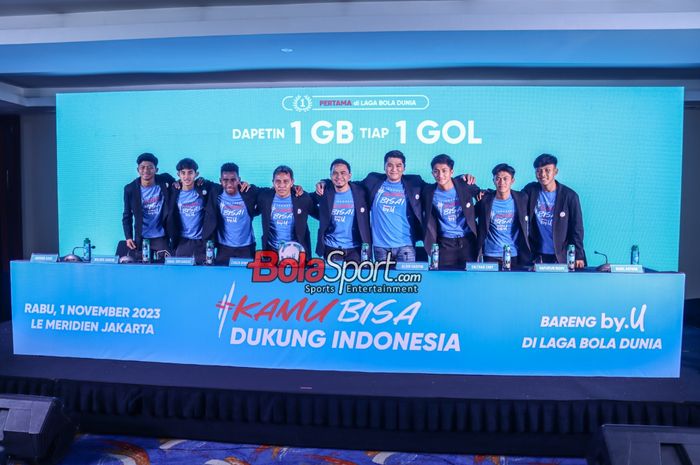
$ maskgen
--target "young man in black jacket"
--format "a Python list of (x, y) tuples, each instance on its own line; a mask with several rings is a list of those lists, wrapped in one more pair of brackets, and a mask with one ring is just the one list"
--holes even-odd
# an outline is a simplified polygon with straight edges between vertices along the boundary
[(489, 190), (477, 204), (478, 230), (478, 248), (485, 261), (502, 263), (504, 245), (510, 247), (511, 263), (513, 267), (524, 266), (530, 263), (530, 247), (528, 239), (529, 223), (527, 199), (526, 195), (511, 188), (515, 181), (515, 169), (508, 164), (502, 163), (494, 167), (492, 171), (495, 191)]
[(414, 262), (416, 258), (415, 243), (423, 237), (421, 194), (422, 187), (425, 183), (419, 175), (405, 175), (405, 156), (400, 150), (392, 150), (384, 155), (384, 173), (370, 172), (361, 182), (367, 190), (370, 205), (373, 249), (375, 261), (385, 260), (389, 251), (397, 262)]
[(523, 190), (528, 196), (528, 211), (533, 223), (530, 233), (535, 262), (552, 263), (567, 263), (567, 248), (569, 244), (575, 245), (575, 268), (583, 268), (586, 263), (586, 256), (583, 243), (584, 231), (582, 213), (578, 195), (573, 190), (559, 182), (555, 179), (558, 172), (556, 156), (548, 154), (542, 154), (536, 158), (533, 164), (537, 181), (526, 185)]
[(439, 257), (438, 268), (442, 270), (449, 269), (458, 270), (464, 270), (466, 262), (476, 261), (477, 255), (477, 228), (475, 218), (475, 206), (474, 199), (479, 195), (480, 189), (476, 184), (467, 184), (462, 176), (454, 177), (454, 160), (445, 154), (435, 156), (431, 162), (432, 173), (436, 183), (424, 186), (422, 198), (424, 217), (424, 246), (429, 257), (434, 243), (439, 244)]
[(136, 159), (138, 177), (124, 187), (124, 207), (122, 219), (123, 228), (127, 247), (131, 250), (141, 250), (143, 237), (150, 240), (150, 250), (154, 253), (158, 251), (169, 250), (169, 243), (165, 229), (165, 215), (168, 195), (170, 187), (175, 180), (168, 174), (158, 174), (158, 159), (151, 153), (143, 153)]
[(203, 238), (212, 239), (217, 245), (217, 253), (215, 261), (216, 265), (227, 265), (230, 258), (253, 258), (255, 254), (255, 242), (252, 227), (252, 220), (258, 213), (256, 207), (257, 188), (251, 186), (244, 193), (240, 189), (240, 182), (239, 167), (234, 163), (224, 163), (220, 170), (220, 185), (212, 185), (205, 212)]
[(311, 255), (310, 234), (307, 222), (309, 214), (314, 210), (314, 204), (307, 192), (300, 195), (292, 195), (297, 191), (294, 185), (294, 176), (293, 171), (289, 166), (281, 165), (276, 168), (273, 173), (273, 188), (259, 188), (257, 196), (257, 208), (261, 216), (263, 232), (261, 245), (263, 249), (268, 250), (278, 251), (282, 242), (294, 241), (299, 243), (304, 247), (307, 257)]
[(313, 192), (311, 196), (316, 208), (312, 215), (319, 220), (319, 227), (317, 240), (316, 253), (327, 259), (330, 253), (336, 251), (343, 252), (342, 257), (336, 258), (348, 261), (359, 262), (361, 258), (361, 247), (363, 243), (371, 244), (371, 233), (369, 221), (369, 208), (366, 189), (360, 184), (349, 181), (352, 175), (349, 163), (342, 159), (335, 159), (330, 166), (330, 182), (326, 182), (323, 195)]
[(171, 239), (176, 256), (193, 256), (198, 264), (203, 263), (205, 258), (205, 240), (203, 232), (205, 207), (212, 185), (208, 180), (202, 183), (197, 182), (198, 174), (198, 164), (190, 158), (184, 158), (178, 162), (176, 167), (180, 183), (180, 189), (171, 186), (169, 194), (166, 218), (166, 229)]

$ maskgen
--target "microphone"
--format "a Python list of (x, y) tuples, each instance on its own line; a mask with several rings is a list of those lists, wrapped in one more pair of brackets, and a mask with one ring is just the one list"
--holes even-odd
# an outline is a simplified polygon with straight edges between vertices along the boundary
[(156, 250), (154, 254), (154, 260), (157, 261), (164, 261), (166, 257), (170, 257), (171, 255), (169, 251), (167, 250)]
[(119, 264), (128, 264), (135, 263), (136, 261), (136, 250), (129, 250), (131, 249), (127, 250), (127, 254), (119, 258)]
[(610, 266), (608, 262), (608, 256), (604, 253), (596, 251), (594, 251), (594, 254), (600, 255), (604, 257), (605, 259), (605, 263), (598, 266), (596, 269), (597, 272), (610, 272)]
[[(89, 239), (87, 239), (83, 246), (77, 246), (72, 249), (72, 252), (62, 257), (61, 257), (60, 261), (65, 262), (76, 263), (91, 262), (91, 249), (96, 247), (91, 245)], [(83, 250), (83, 257), (80, 256), (75, 252), (79, 249)], [(90, 251), (88, 256), (87, 253), (88, 249)]]

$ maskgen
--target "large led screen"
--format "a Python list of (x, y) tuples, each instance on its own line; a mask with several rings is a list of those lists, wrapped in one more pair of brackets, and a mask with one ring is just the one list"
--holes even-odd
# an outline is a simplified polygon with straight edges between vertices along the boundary
[[(201, 176), (218, 182), (220, 166), (227, 161), (239, 164), (243, 180), (261, 186), (271, 186), (273, 168), (284, 163), (294, 169), (296, 183), (311, 192), (319, 179), (328, 177), (330, 161), (341, 157), (351, 163), (353, 179), (360, 180), (370, 171), (383, 171), (383, 154), (397, 148), (407, 156), (406, 173), (421, 175), (426, 182), (433, 182), (429, 160), (444, 152), (456, 160), (455, 173), (472, 173), (481, 188), (493, 188), (491, 168), (506, 161), (516, 169), (515, 190), (535, 180), (532, 162), (541, 152), (559, 157), (559, 181), (574, 189), (580, 195), (585, 225), (585, 246), (590, 264), (597, 265), (604, 260), (593, 254), (594, 249), (609, 254), (611, 263), (629, 263), (630, 246), (638, 244), (643, 265), (660, 270), (676, 270), (678, 261), (682, 136), (683, 89), (663, 87), (487, 87), (424, 86), (420, 87), (322, 87), (155, 91), (58, 94), (57, 101), (59, 234), (61, 254), (65, 254), (89, 236), (99, 254), (113, 254), (122, 235), (123, 187), (137, 176), (135, 159), (141, 152), (152, 152), (160, 159), (159, 169), (176, 177), (175, 166), (179, 158), (190, 157), (198, 161)], [(255, 235), (260, 246), (260, 219), (254, 219)], [(313, 243), (318, 223), (310, 219)]]

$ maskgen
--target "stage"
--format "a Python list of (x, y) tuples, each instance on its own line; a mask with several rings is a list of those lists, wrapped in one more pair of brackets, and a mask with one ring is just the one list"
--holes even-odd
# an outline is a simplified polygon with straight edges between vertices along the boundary
[[(247, 268), (196, 267), (12, 262), (13, 322), (0, 324), (0, 392), (61, 397), (83, 432), (175, 437), (243, 443), (361, 449), (542, 456), (583, 456), (600, 424), (617, 423), (700, 427), (700, 328), (683, 317), (683, 276), (678, 274), (528, 273), (422, 273), (415, 293), (381, 295), (373, 290), (399, 281), (399, 274), (388, 275), (368, 293), (343, 293), (311, 294), (305, 282), (256, 282)], [(355, 332), (375, 341), (361, 348), (357, 340), (341, 348), (334, 335)], [(269, 328), (283, 328), (265, 344), (240, 335), (246, 327), (249, 334)], [(320, 335), (295, 344), (282, 345), (282, 331)], [(420, 333), (423, 343), (385, 344), (392, 334), (407, 341)], [(659, 341), (637, 350), (623, 346), (623, 340)], [(529, 341), (562, 340), (560, 347), (532, 347)], [(583, 346), (597, 340), (619, 341), (615, 348)], [(440, 343), (429, 344), (427, 334), (440, 334), (446, 350), (440, 351)], [(517, 300), (491, 298), (507, 288)], [(549, 301), (532, 291), (549, 288)], [(386, 308), (396, 308), (391, 319), (386, 317)], [(361, 300), (362, 312), (351, 306)]]
[(473, 376), (363, 373), (260, 369), (12, 355), (11, 323), (0, 324), (0, 392), (58, 396), (86, 432), (198, 438), (213, 440), (323, 447), (535, 455), (582, 456), (600, 423), (656, 424), (700, 427), (700, 328), (685, 326), (680, 379), (571, 377)]

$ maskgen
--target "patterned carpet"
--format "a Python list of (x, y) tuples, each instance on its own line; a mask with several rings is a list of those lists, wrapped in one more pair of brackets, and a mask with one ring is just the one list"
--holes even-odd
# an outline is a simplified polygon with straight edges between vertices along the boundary
[(68, 454), (59, 465), (243, 465), (283, 464), (288, 465), (400, 465), (407, 464), (440, 465), (585, 465), (585, 459), (559, 458), (534, 458), (474, 455), (434, 454), (423, 454), (398, 452), (361, 451), (244, 445), (187, 440), (174, 440), (118, 436), (81, 435), (77, 437)]

